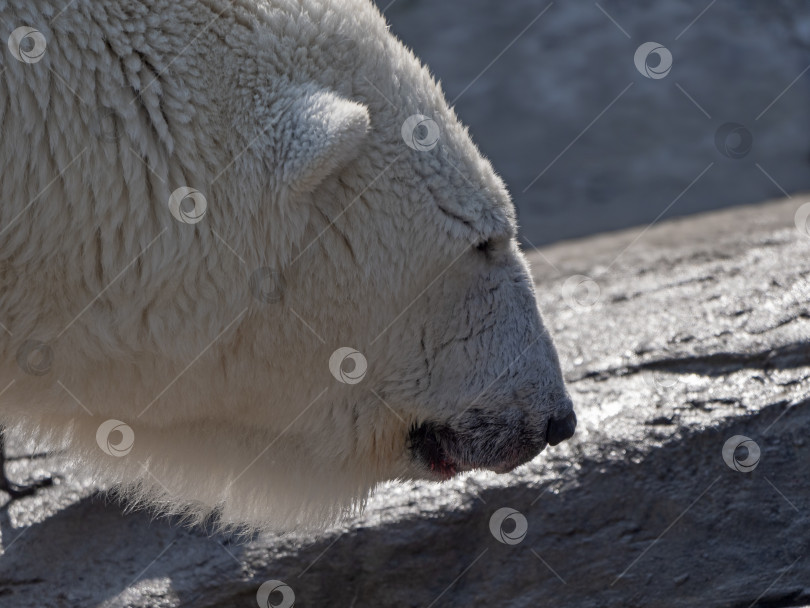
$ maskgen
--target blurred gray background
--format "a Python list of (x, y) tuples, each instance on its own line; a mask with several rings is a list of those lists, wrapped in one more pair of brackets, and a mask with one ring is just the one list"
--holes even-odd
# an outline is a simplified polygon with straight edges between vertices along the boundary
[[(524, 245), (537, 245), (733, 205), (749, 204), (810, 189), (810, 3), (803, 1), (658, 1), (641, 3), (619, 0), (588, 2), (536, 0), (378, 0), (393, 30), (429, 66), (479, 146), (505, 180), (517, 205)], [(672, 55), (672, 69), (662, 78), (645, 78), (633, 63), (637, 47), (651, 40), (665, 47)], [(655, 70), (658, 59), (653, 54), (645, 63)]]

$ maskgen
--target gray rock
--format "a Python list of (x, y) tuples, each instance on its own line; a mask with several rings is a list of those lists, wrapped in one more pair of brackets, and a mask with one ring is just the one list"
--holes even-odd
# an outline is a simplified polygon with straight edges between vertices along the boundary
[[(650, 223), (660, 215), (671, 217), (727, 206), (757, 202), (810, 187), (810, 8), (807, 3), (788, 0), (766, 2), (726, 2), (658, 0), (641, 4), (624, 0), (604, 0), (598, 3), (524, 0), (497, 3), (490, 0), (379, 0), (394, 31), (433, 71), (484, 153), (504, 177), (516, 200), (524, 243), (535, 246), (557, 240)], [(672, 70), (662, 79), (645, 78), (633, 65), (636, 48), (648, 41), (658, 42), (672, 53)], [(750, 151), (739, 138), (751, 136)], [(720, 128), (734, 122), (744, 129)]]
[[(256, 536), (244, 540), (205, 532), (139, 512), (124, 513), (120, 505), (96, 493), (93, 483), (55, 456), (30, 458), (20, 445), (10, 473), (20, 482), (53, 471), (63, 476), (62, 483), (13, 504), (1, 515), (0, 604), (4, 607), (255, 607), (257, 588), (267, 580), (281, 580), (293, 589), (299, 606), (622, 606), (692, 607), (795, 606), (810, 604), (808, 540), (810, 532), (810, 390), (810, 240), (792, 226), (796, 200), (668, 222), (644, 232), (630, 231), (553, 246), (530, 254), (541, 306), (557, 341), (580, 421), (576, 437), (505, 477), (479, 472), (441, 485), (424, 483), (389, 484), (371, 499), (365, 512), (321, 535)], [(723, 445), (736, 434), (752, 438), (762, 453), (752, 472), (738, 472), (723, 462)], [(515, 544), (501, 543), (490, 530), (492, 514), (506, 507), (526, 517), (527, 535)], [(599, 287), (598, 298), (582, 299), (589, 291), (561, 292), (570, 275), (590, 275)], [(515, 519), (494, 528), (508, 541)]]

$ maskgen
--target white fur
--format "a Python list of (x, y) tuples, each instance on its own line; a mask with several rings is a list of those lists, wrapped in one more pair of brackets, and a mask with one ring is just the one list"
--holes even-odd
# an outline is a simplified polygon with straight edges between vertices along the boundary
[[(549, 416), (569, 408), (554, 349), (539, 320), (525, 265), (516, 245), (513, 207), (504, 186), (471, 141), (426, 69), (388, 31), (383, 18), (367, 0), (175, 0), (77, 0), (60, 16), (63, 0), (0, 0), (0, 22), (11, 28), (26, 24), (44, 33), (48, 47), (42, 61), (26, 65), (3, 53), (0, 91), (2, 177), (0, 181), (0, 324), (0, 391), (0, 422), (51, 445), (67, 441), (71, 455), (102, 479), (118, 483), (135, 498), (201, 519), (215, 510), (223, 522), (283, 528), (326, 523), (357, 506), (379, 480), (425, 475), (408, 451), (408, 429), (425, 420), (453, 421), (472, 405), (496, 417), (528, 411), (539, 434)], [(331, 354), (343, 345), (358, 349), (368, 360), (367, 376), (354, 386), (336, 381), (327, 366)], [(437, 148), (422, 153), (405, 146), (399, 128), (414, 113), (433, 117), (441, 131)], [(122, 420), (134, 430), (134, 448), (124, 457), (107, 456), (96, 442), (96, 430), (107, 419)], [(175, 221), (166, 202), (183, 185), (204, 193), (208, 212), (198, 224)], [(280, 302), (262, 302), (250, 295), (249, 276), (263, 266), (283, 274), (284, 294)], [(26, 374), (16, 360), (25, 340), (43, 341), (54, 353), (48, 374)], [(494, 251), (485, 255), (469, 246), (490, 238)]]

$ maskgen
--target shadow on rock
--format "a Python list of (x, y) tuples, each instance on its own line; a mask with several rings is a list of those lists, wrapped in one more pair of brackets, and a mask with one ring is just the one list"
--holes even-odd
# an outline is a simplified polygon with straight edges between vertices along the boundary
[[(207, 605), (202, 600), (208, 591), (196, 577), (192, 586), (184, 579), (203, 568), (225, 580), (236, 580), (244, 577), (242, 555), (246, 544), (226, 535), (209, 535), (201, 528), (191, 529), (170, 518), (154, 518), (142, 511), (125, 513), (118, 504), (99, 494), (94, 494), (27, 528), (12, 528), (6, 511), (0, 519), (4, 550), (0, 564), (0, 605), (10, 608), (20, 606), (129, 606), (127, 596), (135, 589), (138, 600), (143, 602), (153, 590), (155, 598), (175, 597), (179, 605)], [(209, 582), (215, 588), (216, 579)]]

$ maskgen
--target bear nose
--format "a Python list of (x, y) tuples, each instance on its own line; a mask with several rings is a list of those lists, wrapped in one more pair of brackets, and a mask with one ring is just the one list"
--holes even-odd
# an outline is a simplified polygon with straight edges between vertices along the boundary
[(546, 440), (548, 444), (554, 446), (573, 436), (576, 426), (577, 419), (573, 411), (563, 418), (553, 418), (548, 421)]

